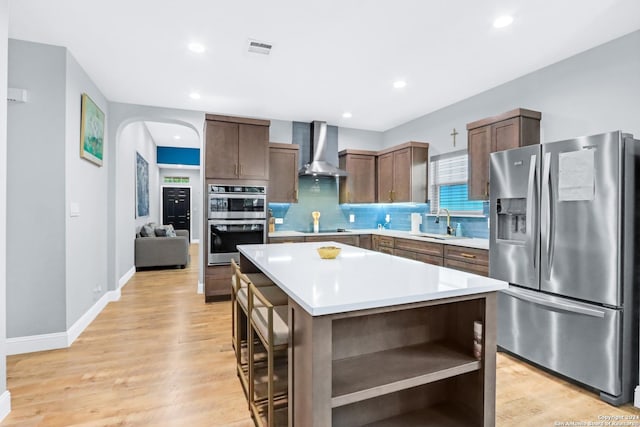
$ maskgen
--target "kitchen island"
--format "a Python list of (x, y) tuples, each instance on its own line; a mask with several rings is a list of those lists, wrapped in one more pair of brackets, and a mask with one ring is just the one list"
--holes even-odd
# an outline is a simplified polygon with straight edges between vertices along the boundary
[[(246, 272), (261, 271), (286, 292), (289, 298), (288, 321), (290, 330), (289, 363), (289, 426), (473, 426), (493, 426), (495, 422), (495, 335), (496, 291), (508, 287), (505, 282), (337, 243), (342, 251), (336, 260), (322, 260), (317, 253), (316, 248), (332, 243), (311, 242), (273, 245), (239, 245), (241, 269)], [(474, 321), (483, 323), (482, 350), (479, 361), (473, 355)]]

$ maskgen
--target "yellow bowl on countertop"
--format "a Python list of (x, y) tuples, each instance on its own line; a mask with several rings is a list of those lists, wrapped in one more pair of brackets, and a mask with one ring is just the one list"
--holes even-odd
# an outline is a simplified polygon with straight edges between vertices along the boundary
[(341, 250), (341, 248), (333, 246), (325, 246), (317, 248), (317, 250), (319, 254), (322, 259), (335, 259), (339, 254)]

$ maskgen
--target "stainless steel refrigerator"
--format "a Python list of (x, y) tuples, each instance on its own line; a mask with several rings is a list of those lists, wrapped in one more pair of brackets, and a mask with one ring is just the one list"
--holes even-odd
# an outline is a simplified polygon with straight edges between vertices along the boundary
[(638, 384), (638, 310), (637, 291), (640, 261), (637, 245), (640, 231), (640, 203), (640, 142), (622, 131), (603, 134), (492, 153), (490, 161), (490, 277), (510, 282), (508, 290), (500, 292), (498, 299), (498, 345), (503, 349), (598, 391), (602, 400), (618, 405), (632, 400), (634, 386)]

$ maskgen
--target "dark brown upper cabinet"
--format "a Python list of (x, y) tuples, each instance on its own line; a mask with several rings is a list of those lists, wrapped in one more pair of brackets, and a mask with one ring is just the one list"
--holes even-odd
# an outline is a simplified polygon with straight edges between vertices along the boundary
[(540, 128), (541, 112), (518, 108), (499, 115), (480, 120), (467, 124), (468, 138), (468, 198), (472, 200), (489, 200), (489, 153), (540, 143)]
[(339, 152), (339, 168), (347, 171), (349, 175), (345, 177), (340, 177), (339, 184), (339, 203), (376, 203), (376, 157), (377, 153), (375, 151), (357, 150), (348, 149)]
[(269, 175), (268, 198), (269, 202), (292, 203), (297, 203), (298, 199), (298, 174), (299, 144), (269, 143)]
[(377, 165), (377, 202), (382, 203), (403, 202), (426, 203), (428, 195), (428, 143), (412, 141), (378, 152)]
[(265, 180), (269, 179), (269, 167), (268, 144), (270, 121), (235, 117), (212, 115), (207, 114), (205, 129), (205, 168), (206, 178), (219, 179), (234, 179)]

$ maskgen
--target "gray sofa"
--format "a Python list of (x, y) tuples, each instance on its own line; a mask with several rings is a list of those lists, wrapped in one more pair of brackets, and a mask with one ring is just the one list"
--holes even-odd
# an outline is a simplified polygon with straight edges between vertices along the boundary
[(185, 230), (175, 230), (176, 237), (142, 237), (138, 234), (135, 240), (135, 265), (136, 269), (143, 267), (179, 266), (183, 269), (189, 262), (189, 233)]

